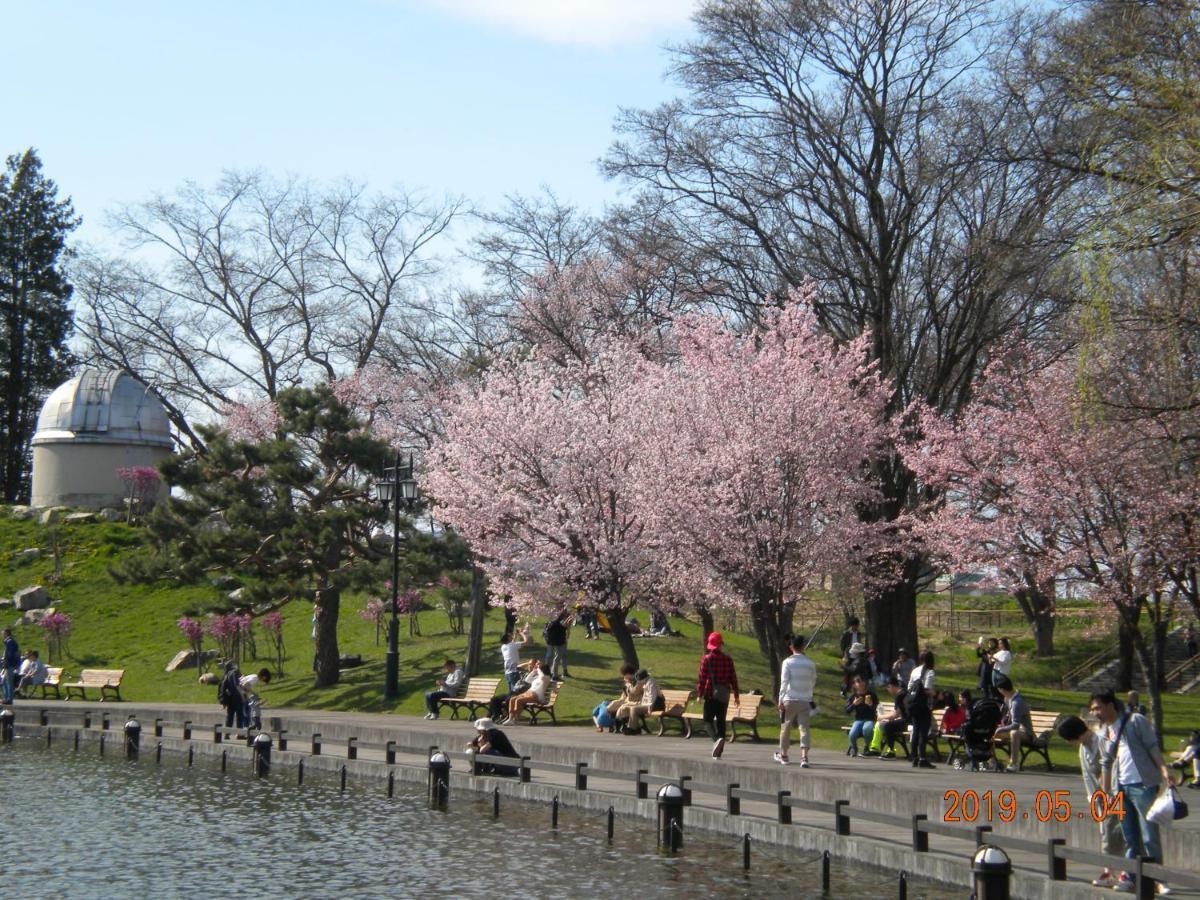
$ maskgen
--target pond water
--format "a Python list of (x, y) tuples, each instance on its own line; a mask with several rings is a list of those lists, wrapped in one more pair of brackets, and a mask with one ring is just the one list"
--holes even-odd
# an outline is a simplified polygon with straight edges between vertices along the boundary
[[(145, 752), (140, 762), (98, 753), (96, 745), (47, 749), (37, 740), (20, 738), (0, 748), (0, 807), (8, 824), (8, 848), (0, 882), (7, 896), (74, 897), (335, 897), (498, 897), (529, 893), (533, 899), (619, 896), (822, 897), (816, 853), (753, 845), (752, 872), (742, 872), (740, 840), (689, 831), (681, 854), (671, 857), (657, 852), (652, 821), (618, 816), (614, 843), (607, 843), (605, 814), (562, 807), (558, 831), (551, 831), (548, 807), (504, 798), (500, 820), (492, 820), (491, 797), (456, 790), (447, 813), (430, 810), (414, 786), (397, 783), (395, 797), (351, 784), (343, 794), (336, 778), (308, 772), (300, 788), (277, 767), (269, 780), (255, 779), (240, 766), (222, 775), (218, 760), (198, 757), (190, 770), (181, 756), (166, 753), (160, 766)], [(883, 870), (833, 861), (831, 897), (896, 897), (896, 876)], [(961, 898), (963, 890), (909, 881), (909, 898)]]

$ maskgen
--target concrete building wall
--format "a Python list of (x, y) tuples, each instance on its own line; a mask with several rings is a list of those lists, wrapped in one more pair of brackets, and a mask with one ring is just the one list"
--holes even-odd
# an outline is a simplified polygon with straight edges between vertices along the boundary
[[(116, 473), (120, 467), (155, 466), (170, 453), (170, 449), (162, 446), (121, 444), (92, 441), (59, 442), (38, 443), (33, 448), (33, 472), (31, 505), (35, 507), (65, 506), (84, 509), (124, 508), (127, 488)], [(158, 500), (166, 496), (166, 486), (160, 486)]]

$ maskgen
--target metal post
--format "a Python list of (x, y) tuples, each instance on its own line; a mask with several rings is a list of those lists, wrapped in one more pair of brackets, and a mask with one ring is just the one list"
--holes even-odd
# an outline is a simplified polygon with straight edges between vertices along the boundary
[(726, 791), (726, 796), (727, 814), (733, 816), (740, 815), (740, 798), (734, 795), (740, 786), (738, 783), (728, 783)]
[(391, 500), (393, 512), (392, 559), (392, 607), (388, 630), (388, 642), (385, 667), (385, 701), (395, 701), (398, 696), (398, 650), (399, 628), (398, 608), (399, 588), (399, 549), (401, 490), (401, 455), (397, 452), (392, 470)]
[(255, 738), (252, 746), (253, 756), (253, 769), (259, 778), (264, 778), (269, 775), (271, 764), (272, 740), (269, 734), (259, 733)]
[(83, 714), (83, 725), (84, 729), (91, 729), (91, 724), (92, 714), (90, 710), (85, 710)]
[(431, 755), (428, 761), (428, 797), (430, 806), (439, 809), (444, 809), (448, 806), (450, 762), (446, 754), (439, 751)]
[(74, 749), (77, 753), (79, 749), (80, 739), (80, 731), (76, 730), (74, 734)]
[(1139, 900), (1154, 900), (1156, 893), (1156, 882), (1144, 873), (1144, 865), (1147, 860), (1145, 856), (1138, 856), (1137, 860), (1135, 874), (1135, 890)]
[(321, 753), (321, 733), (314, 733), (311, 737), (311, 747), (310, 751), (312, 756), (319, 756)]
[(5, 709), (0, 712), (0, 743), (8, 744), (13, 742), (14, 738), (14, 725), (15, 715), (12, 709)]
[(298, 761), (297, 774), (297, 784), (298, 786), (303, 784), (304, 770), (304, 762), (302, 759)]
[(105, 734), (102, 732), (99, 737), (99, 755), (104, 757), (105, 745)]
[(281, 752), (287, 750), (287, 731), (281, 729), (278, 733), (278, 748)]
[(679, 786), (682, 792), (683, 798), (683, 805), (690, 806), (692, 802), (692, 792), (687, 783), (692, 780), (692, 776), (688, 775), (681, 775), (679, 781)]
[(530, 757), (526, 756), (522, 756), (520, 760), (520, 781), (523, 783), (529, 783), (531, 780), (531, 770), (529, 766)]
[(39, 713), (39, 722), (41, 726), (45, 727), (49, 727), (49, 712), (45, 709), (41, 709)]
[(347, 740), (347, 745), (346, 758), (349, 760), (357, 760), (357, 747), (358, 737), (349, 737)]
[(219, 723), (213, 725), (213, 744), (220, 745), (223, 741), (223, 732), (221, 724)]
[(161, 764), (162, 754), (162, 743), (158, 742), (156, 745), (155, 760), (157, 764)]
[(552, 830), (557, 830), (558, 826), (559, 811), (560, 803), (558, 795), (555, 795), (552, 800), (551, 811), (551, 826)]
[(912, 817), (912, 847), (914, 852), (928, 852), (929, 848), (929, 834), (921, 829), (921, 823), (927, 821), (928, 817), (926, 814), (914, 814)]
[(610, 844), (613, 841), (614, 833), (614, 809), (611, 805), (607, 811), (607, 839)]
[(578, 762), (575, 767), (575, 786), (576, 790), (583, 791), (587, 791), (587, 771), (588, 765), (583, 762)]
[(396, 742), (393, 740), (389, 740), (385, 746), (385, 763), (388, 765), (394, 765), (396, 761)]
[(395, 772), (393, 771), (389, 771), (387, 781), (387, 795), (390, 799), (394, 794)]
[(751, 867), (751, 835), (747, 831), (743, 838), (743, 871), (749, 871)]
[(835, 822), (835, 833), (840, 836), (848, 836), (850, 833), (850, 818), (845, 814), (844, 810), (849, 804), (849, 800), (836, 800), (834, 804)]
[(154, 721), (154, 736), (157, 738), (163, 738), (163, 730), (164, 722), (162, 718), (156, 718)]
[(648, 775), (648, 770), (638, 768), (636, 778), (636, 795), (638, 799), (647, 799), (648, 795), (648, 787), (642, 776)]
[(131, 717), (124, 725), (125, 743), (125, 755), (127, 759), (136, 759), (139, 755), (141, 726), (139, 722), (135, 718)]
[(792, 824), (792, 812), (791, 807), (787, 804), (787, 800), (791, 795), (790, 791), (781, 790), (777, 792), (777, 817), (780, 824)]
[(678, 784), (666, 783), (657, 791), (658, 825), (657, 834), (659, 847), (665, 846), (672, 853), (676, 852), (682, 844), (682, 823), (684, 803), (683, 790)]
[(907, 874), (903, 870), (899, 873), (898, 886), (898, 900), (907, 900)]
[(47, 726), (46, 733), (46, 744), (47, 748), (50, 748), (52, 744), (52, 736), (53, 730)]
[(189, 720), (184, 720), (182, 727), (182, 740), (187, 741), (191, 741), (191, 730), (192, 722)]
[(974, 892), (977, 900), (1009, 900), (1012, 868), (1010, 859), (1001, 848), (990, 845), (983, 845), (977, 851), (973, 859)]
[(110, 715), (107, 711), (102, 713), (102, 729), (106, 731), (110, 729), (111, 725), (110, 720)]
[(493, 792), (493, 817), (498, 819), (500, 812), (500, 792), (498, 787), (496, 787)]
[(340, 791), (344, 792), (346, 788), (347, 774), (347, 769), (345, 765), (340, 768)]
[(223, 749), (221, 757), (221, 772), (224, 773), (227, 771), (227, 763), (228, 751)]
[(188, 747), (188, 767), (192, 767), (194, 758), (194, 746), (190, 745)]
[(830, 888), (830, 863), (831, 857), (829, 851), (827, 850), (822, 852), (821, 863), (821, 870), (822, 892), (828, 895)]
[(1067, 873), (1066, 860), (1058, 857), (1056, 854), (1056, 847), (1065, 845), (1066, 841), (1062, 838), (1052, 838), (1048, 840), (1047, 852), (1048, 850), (1048, 874), (1050, 879), (1054, 881), (1065, 881), (1067, 877)]

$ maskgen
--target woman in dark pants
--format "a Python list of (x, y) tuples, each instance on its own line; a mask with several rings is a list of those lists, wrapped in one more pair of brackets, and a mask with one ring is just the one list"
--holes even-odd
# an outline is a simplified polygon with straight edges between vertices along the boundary
[(924, 650), (918, 657), (919, 665), (913, 670), (908, 687), (908, 708), (913, 727), (913, 767), (933, 768), (927, 757), (927, 745), (932, 728), (933, 713), (932, 708), (936, 693), (936, 685), (934, 667), (934, 653), (930, 650)]
[(700, 663), (696, 693), (703, 701), (703, 718), (705, 727), (713, 741), (712, 757), (717, 760), (722, 754), (725, 742), (725, 720), (730, 698), (736, 703), (739, 699), (739, 692), (734, 664), (731, 658), (720, 650), (723, 643), (723, 636), (716, 631), (709, 633), (706, 644), (707, 650)]

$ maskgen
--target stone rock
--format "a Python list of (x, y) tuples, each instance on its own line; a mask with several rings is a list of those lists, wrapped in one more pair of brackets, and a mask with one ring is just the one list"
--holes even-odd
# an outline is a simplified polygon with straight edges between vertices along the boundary
[(69, 523), (84, 523), (96, 521), (97, 517), (95, 513), (91, 512), (81, 512), (67, 513), (63, 518), (63, 521)]
[(219, 681), (218, 677), (215, 673), (207, 672), (199, 676), (198, 682), (203, 685), (216, 685)]
[(13, 607), (13, 600), (10, 598), (0, 598), (0, 609), (11, 608)]
[(56, 611), (53, 607), (42, 609), (35, 609), (27, 611), (21, 620), (21, 624), (26, 625), (34, 625), (38, 623), (47, 616), (52, 614)]
[(236, 577), (228, 575), (222, 575), (211, 579), (210, 582), (216, 589), (230, 591), (240, 588), (242, 586), (240, 581)]
[(44, 587), (39, 585), (28, 587), (16, 592), (13, 598), (13, 606), (20, 611), (43, 609), (49, 606), (51, 599), (49, 594)]
[(41, 524), (46, 525), (54, 524), (60, 521), (65, 514), (70, 511), (68, 507), (56, 506), (58, 507), (49, 507), (41, 510), (39, 516), (39, 520)]
[(29, 548), (16, 552), (13, 557), (14, 562), (21, 564), (30, 562), (41, 557), (42, 553), (41, 548)]
[(199, 668), (198, 663), (203, 664), (214, 658), (218, 652), (214, 650), (202, 650), (198, 662), (195, 651), (188, 649), (179, 651), (167, 665), (164, 671), (171, 672), (185, 668)]
[(29, 520), (37, 517), (37, 510), (32, 507), (25, 505), (15, 505), (10, 508), (10, 514), (13, 519), (22, 520)]
[(230, 592), (229, 591), (228, 598), (232, 603), (242, 603), (246, 595), (246, 589), (244, 586)]
[(123, 521), (127, 516), (123, 512), (114, 508), (102, 508), (97, 514), (101, 520), (108, 522)]

